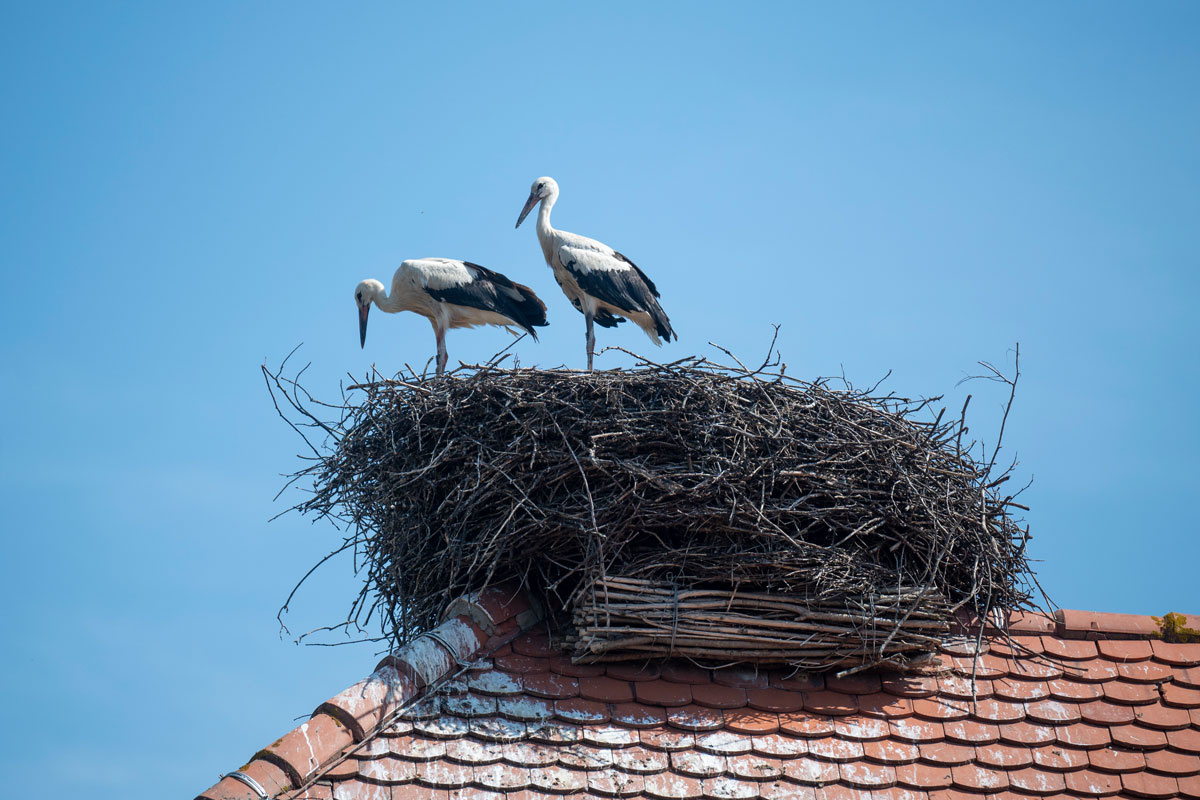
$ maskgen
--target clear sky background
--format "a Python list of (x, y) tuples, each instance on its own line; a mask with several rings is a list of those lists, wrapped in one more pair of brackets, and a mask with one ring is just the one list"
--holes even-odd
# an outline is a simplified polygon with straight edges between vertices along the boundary
[[(981, 359), (1008, 366), (1020, 341), (1024, 374), (1006, 440), (1034, 484), (1026, 494), (1041, 582), (1061, 607), (1148, 614), (1200, 611), (1196, 514), (1198, 230), (1200, 219), (1200, 7), (1194, 3), (884, 4), (580, 4), (4, 3), (0, 25), (0, 257), (3, 263), (0, 601), (5, 609), (0, 765), (8, 797), (191, 798), (375, 666), (376, 647), (299, 648), (279, 632), (274, 613), (297, 578), (339, 540), (336, 529), (288, 515), (273, 497), (303, 446), (275, 416), (259, 372), (300, 344), (310, 390), (333, 399), (345, 374), (422, 363), (435, 349), (428, 323), (412, 315), (373, 314), (366, 350), (360, 350), (352, 289), (365, 276), (386, 280), (403, 258), (437, 255), (473, 259), (531, 285), (548, 301), (551, 328), (516, 347), (524, 364), (583, 366), (583, 320), (556, 288), (530, 225), (512, 228), (535, 176), (560, 181), (555, 226), (599, 238), (632, 257), (657, 283), (680, 340), (657, 352), (631, 324), (598, 339), (668, 359), (710, 351), (710, 339), (750, 358), (762, 355), (776, 322), (788, 370), (804, 378), (841, 373), (864, 385), (893, 370), (887, 386), (904, 395), (946, 394), (953, 409), (972, 390), (977, 434), (993, 437), (1003, 395), (990, 385), (956, 385)], [(347, 560), (331, 564), (296, 600), (287, 621), (295, 634), (342, 618), (358, 587)], [(511, 341), (503, 330), (452, 331), (450, 360), (478, 361)], [(629, 363), (608, 353), (598, 367)]]

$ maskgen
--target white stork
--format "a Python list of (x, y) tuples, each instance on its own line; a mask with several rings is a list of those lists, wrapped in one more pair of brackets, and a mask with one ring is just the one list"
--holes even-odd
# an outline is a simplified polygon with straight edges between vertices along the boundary
[(534, 181), (530, 194), (516, 223), (518, 228), (535, 205), (541, 202), (536, 231), (544, 256), (564, 294), (586, 318), (588, 370), (592, 369), (595, 341), (593, 323), (606, 327), (614, 327), (628, 318), (644, 330), (656, 346), (677, 337), (667, 316), (657, 301), (659, 294), (653, 282), (628, 258), (601, 242), (550, 227), (550, 213), (559, 193), (558, 185), (551, 177), (541, 177)]
[(443, 374), (448, 356), (444, 342), (447, 329), (483, 325), (518, 326), (537, 339), (534, 326), (546, 326), (546, 306), (529, 287), (514, 282), (501, 274), (474, 263), (446, 258), (424, 258), (404, 261), (393, 275), (390, 296), (380, 281), (372, 279), (362, 280), (355, 289), (355, 300), (359, 311), (360, 345), (365, 347), (368, 316), (372, 301), (384, 312), (412, 311), (428, 318), (435, 331), (437, 344), (437, 374)]

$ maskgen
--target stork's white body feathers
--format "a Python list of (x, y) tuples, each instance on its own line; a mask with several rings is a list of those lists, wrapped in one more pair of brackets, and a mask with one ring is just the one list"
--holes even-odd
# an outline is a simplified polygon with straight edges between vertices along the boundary
[(642, 329), (656, 346), (662, 344), (654, 317), (647, 311), (619, 307), (592, 295), (582, 289), (576, 275), (583, 278), (597, 273), (609, 279), (631, 269), (630, 264), (617, 258), (615, 250), (599, 241), (568, 232), (551, 229), (549, 237), (554, 255), (546, 260), (553, 270), (556, 280), (572, 304), (586, 314), (589, 309), (594, 316), (601, 311), (630, 319)]
[(529, 287), (514, 283), (505, 276), (474, 263), (448, 258), (422, 258), (403, 261), (393, 275), (390, 294), (378, 280), (363, 280), (356, 289), (356, 302), (359, 306), (361, 343), (365, 345), (366, 319), (372, 302), (384, 312), (412, 311), (426, 317), (434, 328), (438, 347), (438, 374), (444, 370), (446, 359), (445, 334), (448, 329), (486, 325), (502, 326), (515, 334), (514, 328), (522, 328), (537, 339), (533, 326), (546, 326), (545, 306)]
[[(491, 325), (509, 328), (522, 327), (520, 323), (494, 310), (436, 300), (430, 292), (466, 287), (481, 276), (464, 261), (442, 258), (422, 258), (403, 261), (393, 276), (390, 297), (381, 298), (386, 302), (395, 297), (393, 307), (387, 307), (376, 298), (377, 304), (383, 311), (412, 311), (428, 318), (436, 329), (439, 325), (445, 329)], [(497, 289), (519, 303), (522, 299), (519, 290), (498, 285)]]

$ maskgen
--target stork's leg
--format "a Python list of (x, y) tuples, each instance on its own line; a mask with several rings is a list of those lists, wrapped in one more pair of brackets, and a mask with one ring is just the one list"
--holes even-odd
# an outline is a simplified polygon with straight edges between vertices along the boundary
[(593, 359), (595, 343), (594, 326), (594, 313), (590, 311), (585, 312), (586, 328), (587, 358), (587, 367), (588, 371), (593, 371)]
[(437, 346), (437, 375), (443, 375), (448, 358), (445, 340), (445, 329), (436, 328)]

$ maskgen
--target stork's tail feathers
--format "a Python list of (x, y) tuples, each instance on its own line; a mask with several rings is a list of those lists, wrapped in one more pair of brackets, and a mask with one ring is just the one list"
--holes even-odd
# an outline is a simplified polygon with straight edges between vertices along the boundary
[(514, 314), (509, 316), (532, 336), (536, 342), (538, 337), (534, 327), (543, 327), (548, 325), (545, 304), (528, 286), (514, 282), (513, 286), (521, 294), (521, 301), (514, 304)]
[(671, 326), (670, 320), (656, 301), (651, 307), (649, 311), (654, 323), (658, 336), (667, 342), (679, 339)]

